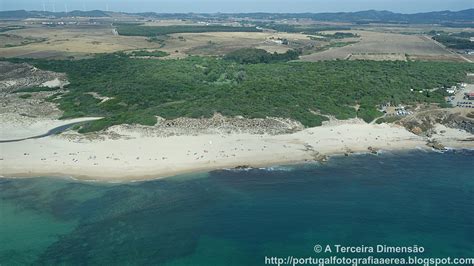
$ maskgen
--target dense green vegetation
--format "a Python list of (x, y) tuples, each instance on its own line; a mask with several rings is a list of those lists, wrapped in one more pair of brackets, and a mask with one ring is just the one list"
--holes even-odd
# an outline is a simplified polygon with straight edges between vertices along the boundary
[[(418, 91), (446, 85), (451, 85), (464, 79), (467, 72), (474, 72), (474, 65), (466, 63), (424, 62), (327, 61), (314, 63), (300, 62), (282, 62), (262, 64), (240, 64), (233, 61), (210, 58), (193, 57), (182, 60), (153, 60), (133, 59), (113, 54), (109, 54), (90, 59), (72, 61), (64, 60), (26, 60), (30, 63), (42, 69), (67, 73), (70, 83), (68, 93), (62, 94), (59, 98), (51, 97), (64, 112), (63, 118), (87, 116), (105, 116), (105, 119), (93, 122), (82, 128), (82, 132), (99, 130), (115, 124), (134, 123), (150, 125), (156, 122), (156, 115), (171, 119), (179, 117), (209, 117), (218, 112), (228, 116), (240, 115), (250, 118), (272, 116), (292, 118), (302, 122), (305, 126), (318, 126), (330, 114), (341, 120), (358, 116), (369, 122), (381, 114), (375, 109), (378, 104), (389, 101), (393, 104), (402, 103), (408, 104), (421, 102), (440, 103), (444, 101), (442, 91), (419, 93)], [(104, 102), (93, 97), (89, 92), (96, 92), (103, 96), (114, 97)], [(21, 59), (9, 59), (18, 62), (26, 61)], [(359, 110), (355, 109), (356, 104), (360, 106)]]
[(471, 42), (469, 38), (474, 37), (474, 33), (472, 32), (449, 33), (443, 32), (438, 32), (432, 31), (431, 33), (435, 34), (432, 38), (437, 41), (445, 45), (446, 47), (454, 49), (474, 49), (474, 42)]
[(353, 33), (347, 32), (337, 32), (333, 34), (319, 34), (319, 35), (329, 39), (338, 39), (351, 38), (355, 38), (360, 36), (358, 35)]
[(281, 54), (277, 53), (270, 53), (265, 50), (261, 49), (251, 48), (244, 48), (228, 53), (223, 59), (234, 61), (241, 64), (250, 64), (265, 63), (284, 62), (298, 59), (302, 51), (293, 50), (289, 50), (286, 52)]
[(378, 124), (387, 123), (393, 123), (398, 121), (403, 117), (399, 116), (386, 116), (388, 117), (383, 117), (376, 120), (377, 125)]
[(207, 26), (193, 25), (184, 25), (162, 26), (145, 26), (138, 24), (114, 24), (117, 28), (118, 34), (126, 36), (145, 36), (149, 37), (177, 33), (192, 33), (215, 32), (260, 32), (262, 31), (254, 27), (237, 27), (229, 26), (211, 25)]
[(150, 57), (164, 57), (169, 55), (169, 53), (162, 51), (156, 50), (152, 51), (144, 50), (140, 50), (136, 51), (133, 51), (128, 54), (132, 56), (137, 56), (141, 57), (145, 56)]
[(310, 34), (308, 35), (314, 34), (318, 34), (323, 31), (347, 30), (349, 30), (352, 28), (347, 26), (319, 25), (298, 25), (282, 24), (276, 23), (270, 22), (272, 23), (257, 23), (258, 26), (263, 28), (272, 29), (281, 32), (297, 33)]

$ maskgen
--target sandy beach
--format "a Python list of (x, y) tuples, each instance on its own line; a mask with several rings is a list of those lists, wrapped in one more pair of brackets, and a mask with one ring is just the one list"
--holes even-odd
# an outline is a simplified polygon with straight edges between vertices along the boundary
[[(101, 138), (87, 138), (77, 133), (65, 133), (38, 139), (32, 139), (9, 143), (0, 143), (0, 175), (7, 177), (50, 176), (69, 176), (80, 179), (106, 181), (131, 181), (151, 179), (187, 173), (242, 166), (259, 167), (303, 162), (324, 159), (327, 155), (356, 153), (377, 150), (403, 150), (421, 148), (430, 149), (426, 144), (427, 140), (408, 131), (401, 126), (385, 124), (378, 125), (368, 124), (358, 120), (350, 120), (302, 130), (295, 133), (274, 135), (241, 133), (185, 135), (162, 137), (144, 135), (140, 130), (122, 126), (116, 126), (108, 130), (109, 135)], [(3, 123), (0, 139), (4, 140), (16, 136), (25, 137), (46, 132), (53, 126), (70, 123), (73, 121), (30, 122), (19, 126), (13, 119), (11, 124)], [(446, 141), (446, 146), (457, 148), (473, 148), (473, 141), (462, 141), (473, 137), (465, 131), (443, 127), (439, 129), (444, 133), (433, 137), (440, 142)]]

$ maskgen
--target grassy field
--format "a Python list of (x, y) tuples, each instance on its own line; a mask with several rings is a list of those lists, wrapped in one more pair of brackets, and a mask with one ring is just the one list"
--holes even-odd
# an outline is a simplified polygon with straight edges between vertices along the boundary
[[(272, 52), (283, 53), (290, 49), (300, 48), (315, 42), (310, 40), (307, 35), (295, 33), (247, 32), (217, 32), (195, 33), (179, 33), (166, 36), (159, 36), (155, 42), (150, 37), (136, 36), (118, 36), (114, 34), (111, 25), (83, 26), (68, 26), (51, 28), (37, 25), (9, 31), (8, 34), (15, 35), (19, 44), (26, 38), (42, 38), (47, 39), (40, 43), (32, 43), (14, 47), (2, 47), (9, 42), (0, 41), (0, 57), (14, 57), (64, 59), (73, 56), (77, 58), (86, 58), (97, 53), (111, 53), (119, 51), (127, 51), (145, 49), (159, 49), (170, 54), (169, 58), (183, 58), (189, 55), (223, 55), (231, 51), (243, 48), (260, 48)], [(290, 45), (281, 45), (271, 41), (272, 36), (275, 40), (279, 38), (290, 40)], [(325, 42), (317, 42), (317, 46), (322, 46)]]
[[(165, 43), (164, 50), (171, 52), (178, 50), (180, 53), (192, 55), (222, 55), (235, 50), (243, 48), (257, 48), (264, 49), (270, 52), (274, 52), (283, 53), (290, 49), (300, 48), (313, 42), (307, 35), (291, 33), (250, 32), (212, 32), (210, 33), (199, 33), (173, 34)], [(280, 38), (289, 40), (290, 45), (283, 45), (273, 42), (271, 38), (276, 39)]]
[[(100, 130), (116, 124), (129, 123), (152, 125), (157, 121), (155, 115), (170, 119), (180, 117), (209, 117), (218, 112), (227, 116), (241, 115), (248, 118), (272, 116), (290, 118), (300, 121), (306, 126), (317, 126), (330, 115), (342, 120), (358, 116), (369, 122), (381, 114), (375, 109), (377, 105), (389, 101), (394, 104), (401, 103), (440, 103), (444, 101), (442, 91), (418, 93), (419, 90), (427, 90), (444, 85), (451, 85), (464, 79), (467, 72), (474, 72), (473, 64), (438, 62), (327, 61), (314, 63), (298, 62), (241, 65), (233, 61), (213, 58), (196, 57), (180, 60), (156, 60), (134, 59), (114, 54), (83, 60), (25, 60), (42, 69), (67, 73), (70, 83), (68, 87), (69, 92), (58, 98), (54, 97), (49, 99), (56, 102), (64, 112), (63, 118), (87, 116), (104, 116), (104, 119), (90, 123), (80, 131), (84, 132)], [(95, 92), (99, 95), (112, 98), (104, 102), (92, 96), (90, 92)]]
[(156, 49), (162, 46), (158, 43), (149, 42), (146, 37), (138, 37), (115, 36), (110, 25), (70, 26), (47, 27), (35, 25), (28, 27), (9, 31), (3, 34), (16, 35), (19, 43), (26, 39), (36, 39), (45, 40), (41, 42), (31, 43), (13, 47), (4, 47), (6, 42), (0, 41), (0, 57), (17, 57), (40, 58), (64, 59), (72, 56), (79, 58), (88, 57), (91, 55), (99, 53), (110, 53), (127, 50), (146, 49)]
[[(232, 51), (243, 48), (258, 48), (273, 52), (283, 53), (291, 49), (304, 49), (302, 60), (307, 61), (345, 59), (352, 55), (356, 55), (351, 59), (386, 60), (404, 60), (407, 53), (411, 60), (437, 60), (460, 61), (463, 59), (447, 51), (428, 38), (422, 38), (418, 35), (421, 29), (417, 29), (413, 34), (399, 34), (374, 31), (378, 29), (343, 31), (347, 34), (342, 34), (335, 31), (316, 32), (312, 35), (297, 33), (274, 32), (210, 32), (176, 33), (152, 37), (138, 36), (117, 36), (110, 24), (96, 25), (73, 25), (50, 27), (36, 25), (17, 27), (13, 25), (1, 24), (1, 28), (10, 29), (5, 33), (13, 37), (0, 36), (0, 57), (17, 57), (63, 59), (70, 57), (81, 58), (87, 58), (94, 54), (145, 49), (158, 49), (171, 54), (166, 58), (182, 58), (192, 55), (224, 55)], [(158, 29), (157, 34), (179, 31), (187, 31), (191, 28), (195, 32), (204, 27), (208, 30), (239, 30), (239, 27), (225, 26), (199, 26), (195, 24), (189, 24), (171, 25), (180, 21), (165, 21), (158, 23), (144, 23), (151, 26), (132, 26), (154, 31)], [(288, 40), (288, 44), (280, 44), (274, 41), (280, 39)], [(359, 35), (361, 37), (352, 37), (347, 32)], [(27, 40), (45, 40), (41, 42), (33, 42)], [(256, 28), (249, 27), (244, 29), (252, 31)], [(407, 31), (412, 28), (398, 29)]]
[(38, 38), (24, 37), (6, 33), (8, 34), (0, 34), (0, 48), (9, 48), (14, 47), (23, 46), (31, 44), (44, 42), (46, 39), (42, 38)]
[[(322, 52), (304, 56), (301, 60), (308, 61), (318, 61), (323, 60), (346, 59), (352, 54), (361, 55), (372, 55), (362, 59), (379, 60), (394, 60), (401, 57), (397, 56), (402, 55), (423, 56), (432, 60), (444, 60), (459, 61), (460, 58), (439, 46), (428, 38), (424, 38), (419, 35), (412, 35), (388, 33), (368, 31), (350, 31), (356, 34), (360, 35), (359, 42), (355, 44), (339, 48), (335, 48)], [(397, 55), (396, 57), (389, 59), (390, 55)]]

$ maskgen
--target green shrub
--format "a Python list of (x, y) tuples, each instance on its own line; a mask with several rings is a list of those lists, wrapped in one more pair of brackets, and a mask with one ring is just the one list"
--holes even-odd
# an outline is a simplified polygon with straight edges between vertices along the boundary
[(32, 94), (22, 94), (24, 95), (20, 95), (19, 98), (26, 99), (33, 97), (32, 96)]
[[(204, 57), (191, 57), (180, 60), (157, 60), (135, 59), (113, 54), (109, 54), (90, 59), (76, 60), (51, 60), (7, 59), (14, 62), (27, 62), (41, 69), (67, 73), (71, 88), (58, 98), (54, 97), (48, 100), (55, 101), (64, 112), (63, 118), (69, 118), (87, 116), (101, 116), (105, 119), (91, 122), (81, 128), (82, 133), (104, 129), (110, 126), (125, 123), (151, 125), (157, 122), (155, 116), (159, 116), (169, 119), (180, 117), (210, 117), (217, 112), (227, 116), (243, 116), (248, 118), (281, 117), (295, 119), (307, 126), (318, 126), (330, 115), (340, 119), (346, 119), (358, 116), (368, 122), (382, 115), (375, 107), (382, 103), (389, 102), (393, 104), (444, 103), (444, 95), (440, 90), (429, 93), (418, 93), (419, 90), (427, 90), (437, 87), (453, 85), (464, 80), (467, 72), (474, 72), (474, 65), (469, 63), (427, 62), (328, 61), (320, 62), (277, 62), (249, 64), (240, 64), (233, 60)], [(91, 96), (89, 92), (96, 92), (111, 99), (104, 102)], [(359, 111), (354, 110), (356, 105), (360, 106)]]

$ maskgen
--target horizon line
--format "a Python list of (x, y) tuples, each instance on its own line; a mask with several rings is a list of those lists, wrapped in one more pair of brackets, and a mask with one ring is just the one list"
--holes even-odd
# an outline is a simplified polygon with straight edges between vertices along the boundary
[(167, 12), (145, 11), (136, 12), (124, 11), (108, 11), (100, 9), (83, 10), (77, 9), (70, 11), (66, 12), (65, 10), (61, 11), (51, 11), (19, 9), (4, 10), (0, 10), (0, 12), (24, 11), (29, 12), (34, 12), (61, 13), (84, 12), (99, 11), (109, 13), (117, 13), (140, 14), (144, 13), (167, 14), (260, 14), (322, 14), (326, 14), (349, 13), (354, 13), (370, 11), (383, 12), (390, 12), (396, 14), (401, 14), (405, 15), (418, 14), (438, 12), (459, 12), (463, 11), (474, 10), (474, 7), (470, 8), (457, 10), (446, 9), (442, 10), (423, 11), (419, 12), (407, 13), (393, 11), (385, 9), (381, 10), (375, 9), (369, 9), (353, 11), (336, 11), (314, 12), (276, 12), (262, 11), (240, 12), (183, 12)]

